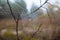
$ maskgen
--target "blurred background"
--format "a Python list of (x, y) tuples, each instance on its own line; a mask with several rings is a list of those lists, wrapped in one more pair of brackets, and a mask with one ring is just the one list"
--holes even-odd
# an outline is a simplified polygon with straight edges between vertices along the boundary
[[(0, 40), (17, 40), (16, 33), (17, 35), (16, 30), (16, 25), (18, 28), (18, 36), (19, 40), (60, 40), (60, 0), (48, 0), (46, 3), (46, 0), (8, 0), (10, 5), (10, 8), (7, 2), (7, 0), (0, 0)], [(17, 22), (19, 23), (16, 23), (16, 21), (17, 19), (18, 21)], [(12, 11), (13, 14), (11, 14), (11, 11)], [(11, 6), (11, 10), (10, 9)]]

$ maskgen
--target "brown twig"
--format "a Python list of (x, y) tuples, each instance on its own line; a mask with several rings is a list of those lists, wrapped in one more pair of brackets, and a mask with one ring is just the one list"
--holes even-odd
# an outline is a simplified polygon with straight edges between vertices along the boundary
[[(48, 0), (46, 0), (41, 6), (32, 12), (30, 14), (34, 13), (38, 10), (45, 4), (46, 4)], [(32, 37), (33, 39), (33, 37), (39, 30), (42, 25), (42, 23), (41, 23), (38, 28), (36, 32), (33, 33), (31, 38), (29, 39), (31, 40)]]
[(48, 17), (49, 17), (50, 23), (50, 25), (52, 21), (50, 16), (49, 13), (48, 9), (46, 7), (42, 7), (46, 9)]
[(39, 30), (42, 25), (42, 23), (41, 23), (36, 31), (37, 32), (34, 32), (29, 40), (32, 40), (30, 39), (34, 37), (34, 36)]
[(17, 39), (15, 40), (19, 40), (18, 33), (18, 28), (19, 16), (20, 16), (19, 14), (17, 19), (16, 19), (14, 14), (13, 13), (13, 12), (8, 0), (7, 1), (7, 3), (9, 7), (11, 14), (13, 17), (16, 23), (16, 35)]
[(30, 14), (34, 13), (38, 10), (45, 4), (49, 1), (47, 0), (42, 4), (42, 5), (32, 12)]
[(12, 9), (10, 5), (9, 0), (7, 0), (7, 3), (9, 7), (11, 14), (13, 17), (16, 22), (15, 14), (14, 16)]
[(37, 11), (42, 7), (49, 1), (47, 0), (41, 5), (39, 6), (41, 7), (39, 7), (30, 13), (24, 16), (25, 17), (34, 13)]

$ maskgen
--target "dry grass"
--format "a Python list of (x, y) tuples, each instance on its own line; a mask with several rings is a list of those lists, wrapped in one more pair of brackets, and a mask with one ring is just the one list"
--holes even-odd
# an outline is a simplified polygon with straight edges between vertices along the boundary
[[(55, 25), (57, 24), (55, 23), (60, 24), (60, 22), (57, 21), (59, 20), (56, 20), (52, 19), (52, 23), (51, 25), (48, 17), (40, 17), (40, 16), (35, 20), (28, 21), (27, 19), (27, 23), (24, 25), (27, 26), (29, 28), (30, 27), (34, 27), (36, 26), (37, 28), (39, 25), (37, 24), (41, 23), (43, 23), (43, 25), (41, 26), (39, 31), (41, 31), (40, 34), (42, 35), (39, 35), (48, 39), (48, 40), (51, 39), (51, 40), (56, 38), (56, 35), (58, 38), (58, 34), (60, 36), (58, 33), (60, 32), (59, 29), (60, 31), (60, 26), (59, 25)], [(12, 19), (2, 19), (4, 20), (0, 20), (0, 28), (7, 28), (5, 29), (11, 28), (15, 28), (16, 24), (15, 26), (15, 21)], [(19, 27), (23, 27), (22, 20), (19, 20)], [(28, 30), (29, 30), (29, 29), (25, 29)], [(37, 26), (36, 25), (38, 25), (38, 26)], [(31, 31), (32, 30), (30, 30), (30, 31)], [(27, 33), (28, 33), (28, 32), (27, 31)], [(34, 25), (34, 26), (33, 26), (33, 25)]]

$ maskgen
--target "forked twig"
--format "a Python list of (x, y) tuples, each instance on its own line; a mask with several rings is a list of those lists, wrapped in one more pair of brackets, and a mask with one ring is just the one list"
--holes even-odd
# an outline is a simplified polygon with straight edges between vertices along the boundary
[(7, 0), (7, 3), (9, 7), (11, 14), (13, 17), (16, 23), (16, 35), (17, 39), (15, 40), (19, 40), (18, 33), (18, 26), (19, 16), (20, 16), (19, 14), (17, 19), (16, 19), (14, 14), (10, 5), (9, 0)]

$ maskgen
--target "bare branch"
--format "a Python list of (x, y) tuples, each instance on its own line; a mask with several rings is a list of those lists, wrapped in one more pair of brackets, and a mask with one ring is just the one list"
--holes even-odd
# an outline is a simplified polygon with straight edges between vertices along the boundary
[(42, 4), (42, 5), (29, 14), (28, 14), (23, 17), (25, 17), (32, 14), (33, 13), (34, 13), (42, 7), (49, 1), (47, 0)]
[(38, 10), (45, 4), (49, 1), (47, 0), (42, 4), (42, 5), (32, 12), (29, 14), (34, 13)]
[(42, 7), (46, 9), (48, 17), (49, 17), (50, 23), (51, 25), (52, 20), (51, 22), (51, 17), (50, 17), (48, 9), (46, 7)]
[(7, 1), (7, 3), (9, 7), (11, 14), (13, 17), (16, 23), (16, 35), (17, 39), (15, 40), (19, 40), (18, 33), (18, 28), (19, 16), (21, 15), (18, 15), (18, 18), (15, 18), (15, 15), (14, 15), (11, 7), (8, 0)]
[(11, 14), (13, 17), (16, 22), (15, 14), (14, 16), (12, 9), (10, 5), (9, 0), (7, 0), (7, 3), (9, 7)]
[(39, 24), (39, 26), (37, 30), (35, 30), (37, 31), (33, 33), (31, 38), (33, 38), (36, 33), (40, 30), (40, 26), (41, 27), (43, 23)]
[[(34, 13), (42, 7), (49, 1), (47, 0), (42, 4), (42, 5), (35, 10), (29, 14), (27, 14), (23, 17), (27, 17), (27, 16), (32, 14), (33, 13)], [(25, 9), (21, 6), (19, 6), (18, 2), (17, 5), (23, 9), (25, 12)]]

